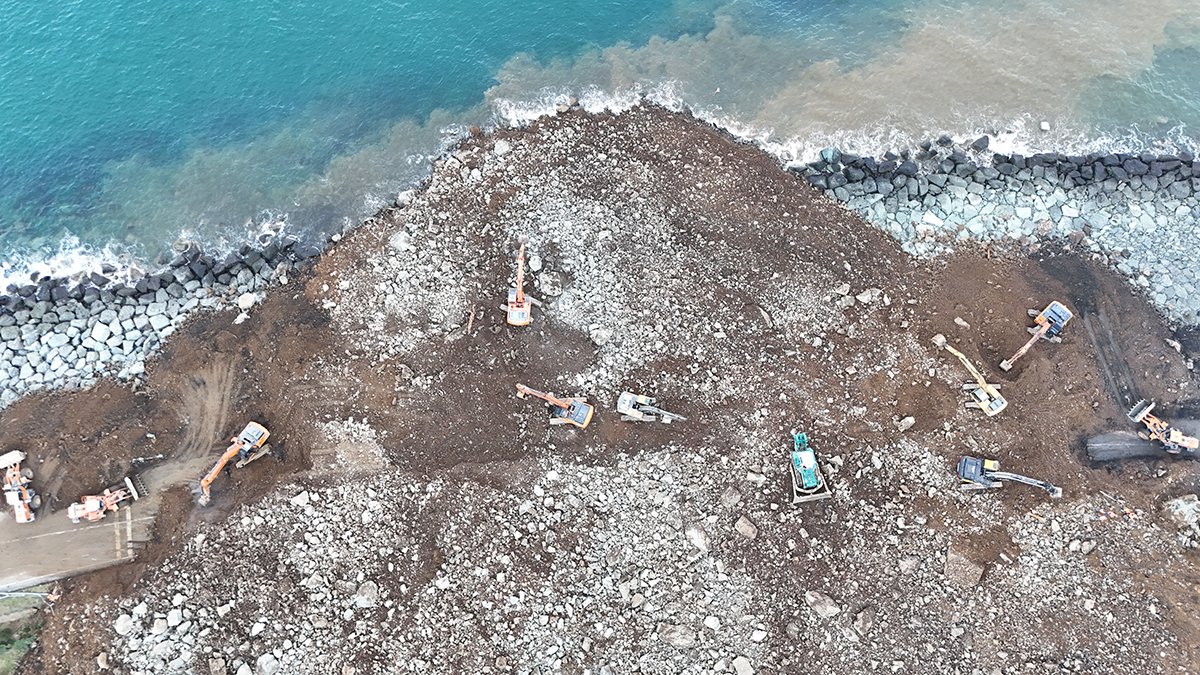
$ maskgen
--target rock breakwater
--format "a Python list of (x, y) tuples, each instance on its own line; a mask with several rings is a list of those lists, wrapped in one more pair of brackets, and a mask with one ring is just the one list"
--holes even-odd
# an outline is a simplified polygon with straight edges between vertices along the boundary
[(23, 285), (10, 284), (0, 298), (0, 407), (7, 406), (24, 394), (46, 388), (83, 388), (110, 374), (127, 381), (143, 374), (146, 360), (194, 311), (203, 308), (237, 307), (245, 311), (258, 301), (260, 292), (272, 284), (284, 283), (297, 263), (319, 254), (319, 250), (290, 237), (279, 237), (256, 247), (246, 246), (223, 255), (208, 254), (196, 243), (180, 244), (176, 255), (165, 267), (154, 273), (133, 272), (118, 280), (113, 266), (67, 277), (38, 277)]
[(1051, 152), (1027, 155), (988, 152), (989, 136), (964, 145), (946, 137), (924, 142), (917, 150), (863, 157), (826, 148), (817, 161), (792, 169), (814, 185), (898, 239), (906, 251), (920, 256), (947, 253), (957, 241), (1008, 242), (1025, 251), (1035, 251), (1055, 240), (1088, 250), (1131, 280), (1170, 319), (1190, 324), (1200, 323), (1200, 265), (1195, 265), (1200, 233), (1200, 165), (1189, 152), (1167, 155), (1148, 153), (1096, 153), (1074, 156)]

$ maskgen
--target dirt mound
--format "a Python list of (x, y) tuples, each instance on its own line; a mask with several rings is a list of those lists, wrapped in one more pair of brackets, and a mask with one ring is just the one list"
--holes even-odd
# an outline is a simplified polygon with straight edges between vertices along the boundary
[[(758, 151), (693, 120), (654, 108), (618, 116), (565, 114), (517, 131), (470, 138), (436, 166), (431, 183), (345, 238), (306, 277), (274, 292), (239, 325), (230, 313), (205, 314), (174, 335), (138, 393), (114, 387), (21, 401), (0, 416), (12, 446), (38, 444), (46, 406), (56, 406), (73, 447), (32, 446), (80, 486), (144, 453), (165, 451), (181, 477), (196, 475), (246, 419), (266, 423), (281, 454), (217, 480), (212, 510), (190, 512), (181, 491), (137, 566), (77, 580), (54, 610), (26, 672), (95, 672), (98, 657), (120, 672), (281, 672), (530, 671), (539, 666), (576, 672), (793, 671), (796, 667), (930, 669), (1051, 666), (1084, 672), (1184, 667), (1195, 659), (1194, 591), (1162, 582), (1192, 565), (1156, 515), (1166, 491), (1197, 481), (1193, 464), (1168, 464), (1169, 483), (1131, 468), (1090, 468), (1082, 457), (1083, 438), (1110, 425), (1124, 429), (1125, 389), (1135, 385), (1169, 404), (1186, 398), (1194, 385), (1182, 355), (1162, 348), (1168, 331), (1115, 277), (1078, 258), (1010, 259), (982, 250), (931, 263), (911, 260), (890, 239), (819, 196)], [(1052, 480), (1067, 491), (1062, 503), (1016, 485), (989, 496), (957, 492), (953, 464), (964, 452), (1000, 458), (1005, 468)], [(796, 509), (787, 504), (786, 451), (792, 430), (807, 430), (829, 473), (835, 498)], [(1025, 342), (1026, 311), (1053, 299), (1063, 300), (1081, 315), (1062, 345), (1039, 344), (1007, 374), (995, 365)], [(1002, 384), (1010, 408), (993, 420), (961, 406), (965, 369), (929, 341), (940, 332)], [(589, 398), (599, 410), (588, 430), (549, 429), (542, 404), (513, 397), (514, 383)], [(529, 242), (530, 292), (544, 302), (530, 328), (511, 329), (499, 310), (519, 240)], [(689, 422), (656, 427), (622, 424), (610, 407), (623, 388), (655, 395)], [(985, 585), (961, 591), (944, 573), (952, 548), (958, 580), (977, 566)], [(1115, 648), (1114, 639), (1142, 645), (1135, 653)]]

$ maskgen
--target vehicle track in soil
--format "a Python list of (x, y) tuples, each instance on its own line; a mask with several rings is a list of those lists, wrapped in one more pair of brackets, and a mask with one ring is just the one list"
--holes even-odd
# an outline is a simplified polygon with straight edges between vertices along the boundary
[(234, 374), (235, 361), (227, 359), (215, 361), (191, 377), (185, 384), (179, 396), (180, 417), (184, 422), (184, 436), (172, 459), (183, 460), (209, 455), (216, 439), (225, 437), (230, 433), (226, 428), (237, 391), (237, 384)]

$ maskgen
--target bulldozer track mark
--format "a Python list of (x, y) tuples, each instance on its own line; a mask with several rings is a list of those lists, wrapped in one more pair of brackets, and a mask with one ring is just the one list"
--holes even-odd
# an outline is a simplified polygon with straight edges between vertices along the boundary
[(183, 459), (208, 455), (213, 447), (220, 442), (229, 431), (225, 429), (236, 393), (235, 365), (232, 361), (211, 364), (192, 379), (180, 396), (181, 417), (185, 420), (185, 432), (177, 454), (178, 458)]
[(1109, 321), (1103, 309), (1098, 309), (1094, 314), (1089, 312), (1083, 316), (1083, 324), (1096, 353), (1098, 366), (1110, 394), (1117, 403), (1127, 407), (1138, 398), (1134, 379), (1116, 341)]

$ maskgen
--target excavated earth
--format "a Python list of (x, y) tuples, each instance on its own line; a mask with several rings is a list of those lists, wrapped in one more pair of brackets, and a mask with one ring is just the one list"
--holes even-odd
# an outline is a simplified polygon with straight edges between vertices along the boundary
[[(306, 274), (275, 290), (238, 325), (232, 312), (200, 314), (172, 337), (136, 389), (109, 383), (84, 392), (30, 396), (0, 413), (3, 444), (38, 456), (50, 510), (125, 473), (132, 458), (160, 453), (179, 471), (154, 531), (136, 562), (68, 581), (22, 671), (26, 673), (789, 673), (1193, 672), (1200, 659), (1200, 568), (1161, 505), (1200, 486), (1199, 463), (1159, 458), (1098, 466), (1085, 459), (1084, 439), (1103, 430), (1130, 429), (1124, 414), (1134, 390), (1157, 400), (1163, 413), (1197, 408), (1190, 339), (1173, 350), (1169, 327), (1119, 278), (1066, 248), (1029, 257), (1012, 250), (972, 250), (932, 262), (910, 258), (892, 240), (784, 171), (769, 157), (688, 116), (639, 107), (619, 116), (565, 112), (524, 129), (472, 135), (436, 166), (430, 181), (341, 240)], [(188, 485), (249, 418), (268, 425), (277, 454), (218, 479), (209, 508), (194, 508)], [(985, 494), (959, 491), (953, 466), (968, 452), (1064, 487), (1061, 501), (1019, 484)], [(792, 430), (807, 431), (834, 491), (829, 500), (792, 506), (786, 466)], [(962, 407), (963, 366), (930, 342), (940, 332), (1001, 383), (1010, 408), (994, 419)], [(1039, 344), (1007, 374), (995, 365), (1025, 341), (1026, 311), (1064, 300), (1079, 316), (1062, 344)], [(515, 383), (591, 400), (598, 412), (587, 430), (548, 426), (545, 406), (513, 396)], [(531, 327), (512, 329), (500, 311), (519, 241), (528, 241), (530, 293), (542, 301)], [(688, 421), (656, 427), (623, 422), (611, 407), (622, 389), (651, 394)]]

